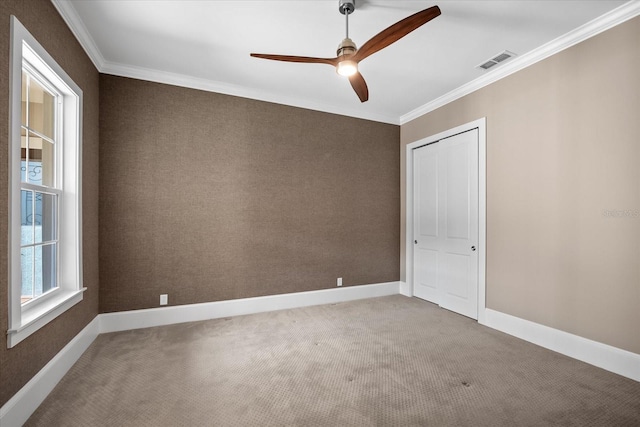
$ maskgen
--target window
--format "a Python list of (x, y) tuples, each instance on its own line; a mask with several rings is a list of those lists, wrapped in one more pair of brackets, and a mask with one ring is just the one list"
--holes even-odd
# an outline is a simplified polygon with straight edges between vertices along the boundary
[(11, 25), (12, 37), (10, 79), (10, 137), (9, 152), (10, 164), (9, 181), (10, 203), (9, 238), (10, 255), (9, 272), (9, 315), (8, 347), (12, 347), (77, 303), (82, 300), (81, 226), (81, 117), (82, 93), (80, 89), (16, 19), (12, 16)]
[(21, 264), (21, 304), (30, 304), (58, 287), (57, 236), (58, 203), (61, 193), (61, 183), (55, 162), (59, 157), (56, 152), (61, 144), (55, 118), (60, 115), (60, 95), (53, 90), (49, 90), (43, 78), (25, 61), (22, 68), (21, 115), (21, 163), (20, 167), (21, 181), (21, 200), (20, 204), (21, 244), (20, 252)]

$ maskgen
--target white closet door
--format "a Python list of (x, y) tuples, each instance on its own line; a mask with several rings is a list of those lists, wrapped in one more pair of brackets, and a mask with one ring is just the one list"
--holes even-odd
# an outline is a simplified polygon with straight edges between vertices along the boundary
[(438, 304), (442, 307), (477, 320), (478, 302), (478, 253), (476, 249), (478, 242), (478, 130), (474, 129), (416, 149), (414, 153), (414, 295)]
[(438, 270), (440, 253), (439, 212), (439, 147), (437, 143), (421, 147), (414, 151), (414, 216), (414, 296), (439, 304), (440, 300), (438, 285)]

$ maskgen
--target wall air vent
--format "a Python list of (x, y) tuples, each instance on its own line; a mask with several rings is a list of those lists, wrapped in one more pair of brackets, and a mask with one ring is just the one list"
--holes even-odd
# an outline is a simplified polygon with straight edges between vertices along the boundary
[(484, 70), (488, 70), (492, 67), (513, 57), (517, 55), (512, 52), (506, 50), (484, 62), (476, 67)]

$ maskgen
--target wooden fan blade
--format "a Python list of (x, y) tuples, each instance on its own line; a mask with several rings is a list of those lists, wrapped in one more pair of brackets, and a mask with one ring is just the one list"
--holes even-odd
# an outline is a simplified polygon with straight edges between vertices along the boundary
[(416, 13), (392, 25), (376, 35), (364, 44), (354, 55), (354, 61), (360, 61), (386, 47), (433, 19), (442, 13), (437, 5), (432, 7)]
[(308, 63), (322, 63), (331, 65), (336, 66), (339, 58), (319, 58), (311, 57), (295, 56), (281, 55), (263, 54), (251, 53), (250, 56), (253, 57), (272, 60), (289, 62)]
[(356, 71), (356, 73), (348, 77), (351, 85), (361, 101), (363, 103), (367, 101), (369, 97), (368, 88), (366, 83), (364, 79), (360, 73)]

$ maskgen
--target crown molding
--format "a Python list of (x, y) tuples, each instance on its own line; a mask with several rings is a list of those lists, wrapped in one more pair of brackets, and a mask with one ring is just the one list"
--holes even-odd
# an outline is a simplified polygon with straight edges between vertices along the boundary
[(419, 117), (480, 89), (547, 58), (585, 40), (624, 22), (640, 14), (640, 1), (632, 0), (609, 12), (523, 55), (517, 57), (474, 80), (401, 116), (399, 121), (401, 126)]
[(97, 46), (86, 27), (78, 15), (77, 12), (69, 0), (50, 0), (83, 48), (100, 73), (106, 61)]
[(226, 83), (174, 73), (110, 62), (106, 61), (100, 71), (101, 73), (131, 78), (218, 93), (256, 100), (296, 107), (368, 120), (390, 124), (399, 125), (398, 117), (346, 108), (278, 94)]

